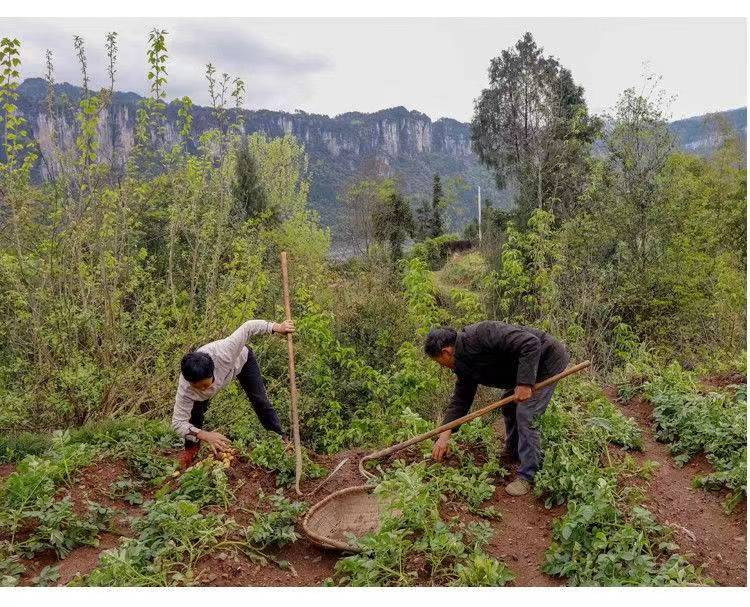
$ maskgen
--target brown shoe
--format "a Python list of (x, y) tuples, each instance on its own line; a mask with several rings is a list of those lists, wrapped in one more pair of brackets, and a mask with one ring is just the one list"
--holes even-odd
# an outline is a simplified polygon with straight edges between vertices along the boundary
[(509, 495), (514, 496), (519, 496), (527, 494), (531, 490), (531, 485), (528, 480), (523, 477), (517, 476), (514, 481), (506, 485), (505, 490)]

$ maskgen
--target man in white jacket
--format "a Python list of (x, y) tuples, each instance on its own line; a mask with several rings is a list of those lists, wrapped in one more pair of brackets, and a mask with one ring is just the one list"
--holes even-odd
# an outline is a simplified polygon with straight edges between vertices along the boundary
[(185, 439), (185, 450), (179, 459), (184, 468), (191, 464), (199, 448), (199, 441), (206, 441), (215, 453), (230, 449), (230, 440), (220, 433), (203, 430), (203, 422), (211, 397), (236, 377), (246, 394), (264, 428), (284, 436), (278, 416), (267, 395), (263, 378), (253, 351), (245, 344), (251, 336), (274, 333), (284, 335), (295, 332), (293, 321), (275, 323), (263, 320), (249, 320), (226, 338), (209, 343), (185, 355), (181, 362), (181, 374), (179, 378), (171, 426)]

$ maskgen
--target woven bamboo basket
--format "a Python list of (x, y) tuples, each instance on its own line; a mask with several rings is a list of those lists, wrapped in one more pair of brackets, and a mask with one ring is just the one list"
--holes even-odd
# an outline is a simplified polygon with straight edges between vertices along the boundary
[(372, 492), (373, 487), (369, 485), (359, 485), (334, 492), (310, 508), (302, 522), (302, 530), (312, 542), (322, 547), (357, 553), (359, 550), (350, 543), (348, 534), (359, 537), (379, 527), (380, 511), (377, 500)]

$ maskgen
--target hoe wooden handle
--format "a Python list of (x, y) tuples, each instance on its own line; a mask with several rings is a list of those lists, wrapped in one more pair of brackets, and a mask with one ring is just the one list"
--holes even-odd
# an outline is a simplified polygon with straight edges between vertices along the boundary
[[(392, 446), (364, 456), (359, 463), (359, 471), (367, 478), (373, 478), (371, 474), (364, 469), (364, 462), (385, 457), (420, 442), (438, 435), (445, 431), (473, 420), (514, 401), (516, 397), (512, 395), (486, 406), (462, 417), (440, 426), (432, 430)], [(533, 386), (533, 392), (552, 384), (570, 375), (589, 367), (591, 363), (587, 360), (565, 370), (538, 383)]]
[[(293, 434), (295, 457), (295, 488), (298, 495), (301, 495), (300, 482), (302, 471), (302, 457), (300, 440), (299, 435), (299, 423), (297, 405), (296, 375), (295, 371), (294, 348), (292, 334), (288, 332), (287, 337), (289, 375), (290, 385), (291, 417)], [(283, 292), (286, 320), (292, 320), (289, 292), (286, 251), (281, 251), (281, 264), (283, 288)]]

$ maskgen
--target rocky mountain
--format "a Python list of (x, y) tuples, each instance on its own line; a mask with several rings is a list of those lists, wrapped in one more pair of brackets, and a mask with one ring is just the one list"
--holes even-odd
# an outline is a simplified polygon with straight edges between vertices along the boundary
[[(326, 225), (336, 226), (338, 208), (337, 197), (347, 183), (368, 165), (377, 167), (381, 175), (401, 175), (405, 191), (414, 199), (431, 196), (432, 180), (435, 172), (446, 178), (462, 176), (467, 186), (460, 194), (467, 209), (473, 211), (476, 199), (476, 186), (481, 186), (483, 195), (500, 207), (508, 197), (497, 191), (491, 173), (480, 164), (470, 145), (469, 125), (446, 117), (434, 122), (424, 114), (400, 106), (368, 114), (352, 112), (333, 117), (302, 112), (289, 113), (269, 110), (244, 111), (246, 132), (261, 132), (271, 137), (291, 134), (304, 144), (309, 160), (311, 186), (310, 200)], [(116, 92), (113, 97), (115, 131), (112, 137), (104, 120), (100, 125), (100, 153), (108, 159), (114, 150), (115, 157), (124, 157), (133, 145), (135, 117), (140, 96), (134, 93)], [(31, 130), (43, 151), (50, 148), (50, 130), (52, 125), (46, 110), (47, 83), (41, 78), (29, 78), (19, 86), (19, 108), (31, 125)], [(66, 147), (74, 145), (76, 130), (74, 109), (83, 92), (81, 88), (65, 83), (55, 85), (58, 113), (63, 119), (57, 135)], [(193, 106), (193, 125), (196, 135), (216, 125), (211, 108)], [(168, 108), (167, 139), (176, 140), (177, 106), (173, 102)]]
[[(431, 196), (432, 179), (435, 172), (446, 178), (461, 177), (467, 186), (460, 194), (463, 213), (453, 220), (460, 224), (473, 217), (476, 203), (476, 186), (481, 186), (484, 198), (489, 198), (497, 206), (508, 206), (511, 195), (506, 191), (498, 191), (491, 173), (480, 164), (470, 145), (469, 125), (449, 118), (433, 121), (424, 114), (400, 106), (371, 113), (350, 112), (333, 117), (302, 112), (289, 113), (269, 110), (244, 111), (246, 132), (261, 132), (271, 137), (293, 134), (305, 146), (309, 159), (311, 187), (310, 200), (325, 225), (336, 226), (339, 207), (337, 199), (348, 181), (360, 174), (368, 166), (376, 166), (383, 175), (400, 175), (406, 192), (415, 200)], [(133, 145), (135, 117), (141, 95), (127, 92), (115, 92), (113, 96), (114, 129), (103, 119), (100, 124), (100, 153), (106, 157), (124, 158)], [(19, 86), (19, 108), (31, 125), (31, 130), (43, 151), (50, 149), (50, 136), (53, 124), (46, 112), (46, 82), (40, 78), (29, 78)], [(717, 143), (717, 138), (704, 115), (671, 123), (678, 142), (687, 151), (707, 155)], [(57, 112), (63, 118), (58, 127), (58, 137), (66, 147), (74, 146), (76, 131), (75, 108), (82, 95), (82, 88), (65, 83), (55, 85)], [(206, 107), (193, 106), (193, 124), (196, 135), (216, 126), (212, 110)], [(721, 113), (729, 125), (746, 135), (746, 107)], [(177, 105), (173, 102), (168, 109), (167, 138), (176, 142)], [(44, 166), (39, 166), (38, 178), (44, 178)]]

